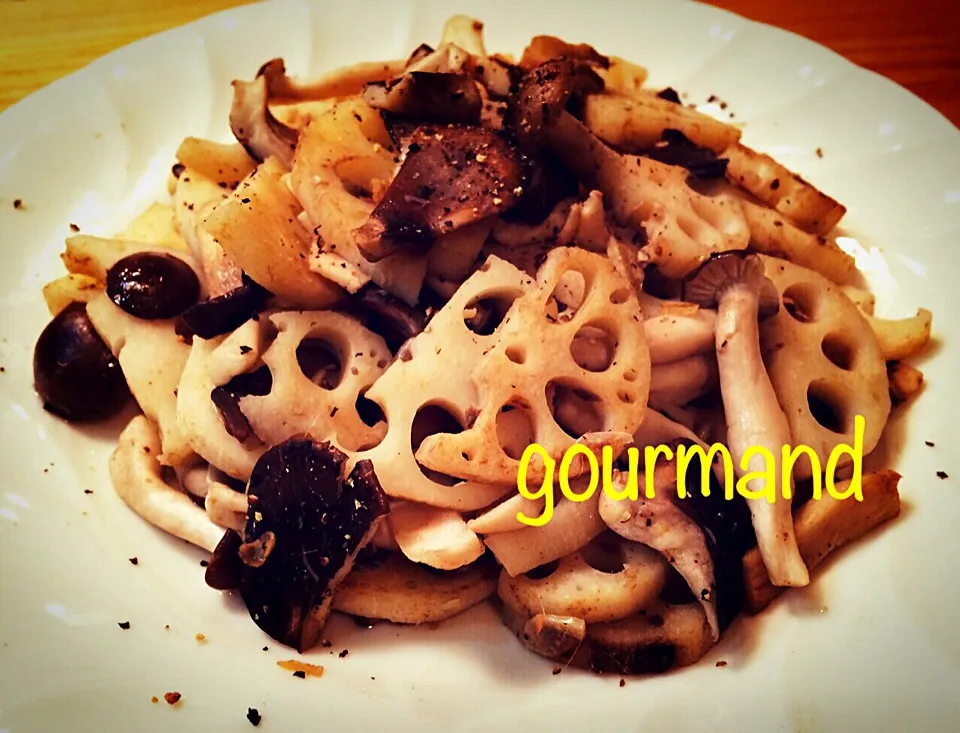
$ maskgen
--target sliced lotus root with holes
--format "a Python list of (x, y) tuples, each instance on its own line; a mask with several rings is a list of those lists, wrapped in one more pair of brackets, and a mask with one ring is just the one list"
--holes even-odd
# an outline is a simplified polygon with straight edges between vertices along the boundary
[(713, 645), (709, 627), (702, 608), (697, 604), (671, 605), (659, 601), (645, 612), (614, 622), (586, 624), (586, 628), (577, 628), (583, 620), (570, 617), (564, 619), (572, 637), (565, 643), (544, 643), (543, 630), (555, 634), (558, 618), (552, 623), (530, 623), (538, 621), (504, 603), (500, 609), (504, 622), (527, 648), (546, 657), (596, 672), (622, 675), (663, 673), (671, 669), (687, 666), (697, 662)]
[(414, 422), (423, 407), (435, 406), (447, 412), (464, 425), (479, 398), (469, 376), (475, 365), (499, 340), (499, 329), (488, 333), (472, 331), (464, 319), (464, 311), (478, 303), (502, 304), (501, 311), (533, 285), (533, 280), (509, 263), (491, 256), (484, 265), (461, 285), (442, 309), (435, 314), (424, 331), (404, 345), (395, 360), (367, 392), (367, 397), (379, 405), (386, 417), (387, 431), (379, 445), (353, 458), (367, 458), (372, 461), (383, 489), (389, 496), (461, 511), (475, 510), (488, 506), (511, 490), (514, 476), (498, 477), (500, 485), (482, 486), (470, 483), (443, 482), (427, 475), (420, 467), (411, 446)]
[[(865, 419), (863, 450), (865, 455), (875, 448), (889, 416), (891, 404), (885, 363), (870, 325), (840, 287), (819, 274), (784, 260), (761, 255), (767, 277), (773, 282), (781, 296), (782, 307), (776, 316), (761, 324), (760, 333), (764, 359), (772, 384), (790, 425), (792, 444), (809, 446), (816, 452), (823, 468), (834, 447), (841, 443), (853, 445), (854, 417), (859, 414)], [(795, 476), (800, 478), (810, 476), (810, 461), (802, 459), (797, 463)]]
[[(478, 388), (476, 421), (460, 434), (437, 434), (424, 439), (416, 458), (430, 469), (466, 479), (492, 483), (516, 480), (520, 456), (508, 454), (498, 439), (497, 426), (499, 412), (508, 405), (527, 413), (533, 438), (556, 461), (577, 441), (557, 423), (549, 403), (550, 387), (579, 390), (600, 406), (601, 420), (593, 432), (624, 432), (632, 434), (641, 424), (649, 392), (650, 364), (638, 302), (632, 289), (606, 258), (574, 247), (552, 250), (538, 274), (537, 287), (518, 299), (504, 319), (496, 346), (480, 359), (472, 377)], [(605, 332), (613, 346), (612, 360), (605, 370), (594, 373), (576, 363), (570, 347), (584, 327)], [(543, 461), (531, 461), (528, 475), (531, 481), (543, 478)], [(569, 283), (575, 272), (582, 276), (582, 296), (571, 299), (570, 294), (580, 290)], [(586, 468), (586, 461), (574, 461), (569, 475), (577, 475)], [(555, 317), (561, 297), (568, 303)], [(558, 285), (567, 292), (562, 296), (557, 295)]]
[(497, 581), (496, 564), (480, 561), (451, 572), (440, 572), (427, 569), (405, 558), (398, 553), (391, 553), (379, 562), (359, 562), (338, 589), (333, 602), (334, 610), (366, 618), (387, 620), (395, 623), (416, 624), (435, 622), (449, 618), (483, 601), (495, 593)]
[[(319, 441), (330, 441), (344, 451), (353, 452), (374, 446), (386, 432), (386, 425), (381, 421), (370, 427), (361, 419), (356, 406), (358, 399), (385, 370), (392, 357), (383, 339), (351, 317), (331, 311), (297, 311), (272, 314), (269, 319), (278, 332), (275, 340), (263, 354), (263, 361), (271, 371), (272, 385), (269, 394), (245, 396), (240, 401), (240, 407), (256, 434), (270, 446), (295, 436), (306, 436)], [(340, 364), (340, 381), (329, 388), (316, 383), (304, 373), (298, 360), (298, 350), (307, 339), (317, 339), (327, 345)]]
[(646, 546), (617, 539), (596, 540), (579, 551), (558, 561), (554, 569), (551, 565), (512, 577), (505, 570), (501, 574), (498, 586), (499, 598), (515, 609), (530, 616), (540, 613), (561, 616), (571, 616), (582, 619), (587, 623), (612, 621), (628, 617), (654, 604), (666, 581), (666, 566), (660, 555)]

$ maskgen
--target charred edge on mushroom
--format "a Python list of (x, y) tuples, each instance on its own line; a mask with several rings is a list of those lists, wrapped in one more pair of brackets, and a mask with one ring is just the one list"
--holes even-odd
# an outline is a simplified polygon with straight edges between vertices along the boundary
[(242, 543), (242, 539), (238, 533), (232, 530), (227, 530), (211, 555), (205, 571), (205, 582), (209, 587), (219, 590), (233, 590), (239, 588), (243, 569), (239, 553)]
[(344, 309), (358, 317), (366, 327), (378, 334), (384, 339), (391, 353), (395, 354), (405, 342), (422, 332), (427, 322), (427, 314), (419, 307), (413, 307), (373, 283), (368, 283), (346, 302)]
[(95, 329), (87, 313), (85, 304), (74, 302), (54, 317), (41, 333), (35, 345), (33, 363), (34, 387), (41, 399), (45, 410), (71, 422), (99, 421), (117, 414), (129, 400), (130, 394), (120, 366)]
[(180, 331), (194, 334), (204, 339), (210, 339), (216, 336), (233, 331), (249, 319), (265, 308), (271, 294), (244, 274), (241, 286), (222, 295), (196, 304), (184, 311), (181, 315)]
[(373, 108), (386, 111), (407, 119), (423, 122), (437, 123), (478, 124), (483, 101), (475, 81), (464, 74), (451, 72), (430, 72), (412, 71), (388, 82), (374, 82), (367, 85), (362, 94), (364, 101)]
[(239, 404), (240, 397), (252, 395), (262, 396), (268, 394), (272, 386), (272, 376), (268, 367), (263, 366), (252, 372), (240, 374), (234, 377), (225, 385), (214, 388), (211, 393), (211, 398), (220, 415), (226, 432), (239, 441), (244, 442), (255, 435), (246, 417), (240, 409)]
[(439, 237), (486, 217), (504, 212), (515, 204), (523, 183), (523, 168), (519, 154), (512, 145), (492, 131), (470, 126), (447, 127), (424, 126), (417, 129), (411, 139), (404, 162), (366, 223), (356, 231), (356, 242), (366, 258), (375, 262), (404, 247), (423, 252)]
[(698, 178), (703, 179), (724, 178), (728, 162), (726, 158), (720, 158), (710, 149), (696, 145), (680, 131), (672, 129), (667, 129), (662, 132), (661, 140), (652, 147), (638, 154), (666, 164), (682, 167)]
[(248, 487), (248, 509), (243, 543), (260, 543), (261, 551), (245, 553), (255, 561), (243, 563), (240, 593), (256, 625), (278, 641), (304, 651), (318, 642), (336, 586), (351, 568), (357, 552), (369, 539), (379, 519), (390, 511), (370, 461), (360, 461), (346, 479), (340, 479), (346, 456), (328, 443), (320, 444), (310, 440), (291, 439), (268, 450), (255, 464)]

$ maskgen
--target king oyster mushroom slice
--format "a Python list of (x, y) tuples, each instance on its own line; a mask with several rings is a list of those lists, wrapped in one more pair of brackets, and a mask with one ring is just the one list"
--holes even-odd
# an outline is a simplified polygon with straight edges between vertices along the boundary
[[(713, 559), (708, 549), (704, 530), (678, 505), (676, 463), (670, 462), (654, 467), (654, 496), (646, 496), (643, 490), (637, 500), (614, 500), (606, 491), (600, 496), (599, 513), (608, 527), (623, 538), (645, 545), (659, 552), (684, 578), (694, 596), (704, 608), (714, 642), (719, 639), (720, 633), (715, 597), (716, 591)], [(627, 478), (625, 473), (617, 471), (613, 473), (613, 484), (618, 491), (623, 491)]]
[(270, 95), (270, 76), (285, 75), (284, 62), (280, 59), (273, 59), (262, 66), (253, 81), (247, 82), (239, 80), (233, 81), (234, 95), (229, 119), (231, 130), (236, 138), (256, 161), (262, 162), (269, 157), (276, 157), (288, 170), (292, 167), (298, 136), (297, 131), (285, 125), (275, 118), (269, 109)]
[[(715, 339), (721, 391), (727, 425), (729, 448), (738, 474), (742, 475), (741, 460), (750, 447), (766, 448), (774, 457), (774, 476), (780, 476), (782, 447), (791, 443), (790, 428), (773, 388), (761, 356), (758, 321), (775, 315), (779, 308), (779, 296), (773, 284), (765, 277), (763, 263), (757, 255), (739, 252), (714, 255), (684, 281), (684, 299), (704, 306), (717, 308)], [(790, 504), (774, 486), (775, 501), (771, 503), (764, 498), (748, 501), (760, 552), (773, 584), (780, 586), (806, 586), (809, 582), (809, 574), (797, 547)], [(750, 472), (764, 470), (766, 462), (762, 455), (754, 454), (748, 466)], [(763, 478), (749, 481), (751, 491), (759, 491), (764, 483)]]
[(346, 456), (328, 443), (320, 444), (310, 440), (290, 439), (271, 448), (256, 462), (247, 489), (248, 506), (242, 544), (238, 551), (243, 564), (239, 581), (240, 594), (256, 624), (275, 639), (302, 652), (316, 644), (331, 609), (334, 591), (351, 570), (358, 552), (367, 545), (390, 509), (370, 461), (359, 461), (346, 479), (341, 476)]
[(362, 98), (372, 108), (398, 115), (403, 118), (439, 123), (477, 124), (480, 119), (483, 101), (476, 82), (465, 74), (449, 72), (408, 71), (396, 79), (386, 82), (373, 82), (365, 87)]

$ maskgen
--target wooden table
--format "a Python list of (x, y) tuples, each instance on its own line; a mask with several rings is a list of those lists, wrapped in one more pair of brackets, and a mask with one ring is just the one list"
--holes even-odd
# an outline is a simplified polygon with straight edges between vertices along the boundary
[[(773, 0), (714, 0), (713, 4), (763, 22), (791, 30), (834, 49), (856, 63), (893, 79), (933, 105), (954, 123), (960, 125), (960, 0), (801, 0), (797, 2)], [(0, 0), (0, 111), (32, 91), (76, 69), (120, 45), (234, 5), (243, 4), (241, 0)]]

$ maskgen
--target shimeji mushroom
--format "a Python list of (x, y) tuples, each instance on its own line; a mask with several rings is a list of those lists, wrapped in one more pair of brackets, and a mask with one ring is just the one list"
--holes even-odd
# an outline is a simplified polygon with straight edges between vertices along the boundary
[[(764, 275), (763, 263), (755, 254), (723, 253), (708, 260), (684, 281), (684, 299), (709, 307), (716, 306), (718, 312), (715, 339), (721, 390), (728, 431), (729, 449), (737, 467), (748, 450), (754, 447), (768, 449), (775, 458), (775, 475), (779, 475), (781, 448), (791, 442), (791, 434), (785, 414), (779, 404), (761, 357), (758, 321), (776, 314), (779, 308), (779, 296), (773, 285)], [(766, 487), (767, 495), (776, 497), (772, 503), (761, 497), (748, 501), (759, 548), (773, 584), (781, 586), (805, 586), (809, 581), (808, 572), (796, 544), (789, 500), (777, 495), (776, 487)], [(755, 452), (748, 464), (749, 472), (762, 471), (766, 468), (766, 457)], [(749, 481), (751, 491), (759, 491), (764, 484), (763, 478)]]

